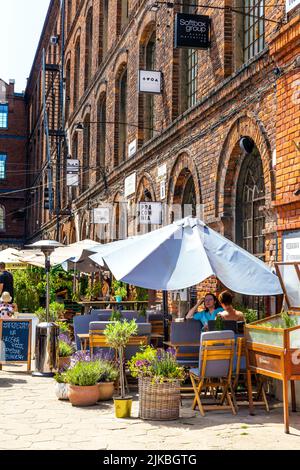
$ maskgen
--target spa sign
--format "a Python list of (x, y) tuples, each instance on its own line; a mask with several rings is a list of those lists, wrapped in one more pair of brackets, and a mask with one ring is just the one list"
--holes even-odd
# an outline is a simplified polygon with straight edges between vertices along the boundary
[(178, 48), (184, 47), (191, 48), (201, 48), (205, 49), (210, 47), (210, 29), (211, 21), (209, 16), (203, 15), (194, 15), (190, 14), (178, 13), (175, 18), (175, 47)]

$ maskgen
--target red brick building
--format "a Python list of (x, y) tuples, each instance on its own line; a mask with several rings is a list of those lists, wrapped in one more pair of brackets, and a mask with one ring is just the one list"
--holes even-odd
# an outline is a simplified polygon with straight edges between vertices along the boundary
[[(31, 127), (29, 142), (29, 164), (37, 173), (28, 182), (41, 188), (28, 199), (28, 239), (32, 240), (44, 234), (68, 242), (88, 237), (97, 240), (106, 232), (107, 239), (134, 232), (139, 227), (138, 218), (132, 215), (125, 233), (121, 226), (122, 217), (134, 204), (144, 200), (160, 201), (171, 206), (165, 221), (182, 216), (184, 204), (192, 214), (200, 213), (205, 222), (270, 264), (282, 257), (282, 238), (285, 231), (300, 231), (299, 203), (300, 197), (296, 190), (300, 188), (299, 159), (299, 39), (300, 27), (299, 4), (287, 13), (283, 4), (276, 6), (272, 0), (256, 2), (255, 10), (247, 0), (240, 1), (234, 8), (231, 1), (216, 1), (215, 7), (197, 8), (194, 1), (184, 2), (185, 6), (147, 0), (70, 0), (64, 2), (65, 10), (61, 16), (59, 0), (53, 0), (50, 6), (26, 91)], [(64, 122), (51, 115), (52, 123), (66, 132), (66, 137), (59, 161), (54, 148), (51, 160), (54, 192), (60, 180), (59, 201), (54, 193), (54, 211), (50, 214), (42, 209), (43, 188), (49, 184), (41, 107), (41, 60), (44, 48), (48, 64), (63, 64), (64, 102)], [(208, 49), (175, 48), (173, 43), (175, 17), (178, 12), (207, 15), (211, 18), (211, 43)], [(140, 69), (162, 71), (162, 92), (155, 95), (138, 93), (138, 73)], [(68, 155), (80, 161), (80, 186), (72, 189), (66, 187), (66, 163)], [(91, 218), (91, 209), (107, 203), (113, 203), (109, 226), (95, 225)], [(125, 178), (132, 175), (133, 193), (125, 196)], [(165, 186), (165, 194), (161, 194), (161, 186)], [(56, 202), (61, 205), (55, 212)]]
[(25, 188), (27, 164), (26, 151), (27, 132), (24, 94), (14, 92), (14, 81), (10, 79), (9, 84), (0, 79), (0, 241), (1, 249), (10, 246), (23, 246), (25, 239), (25, 216), (26, 212), (25, 203), (25, 193), (21, 190)]

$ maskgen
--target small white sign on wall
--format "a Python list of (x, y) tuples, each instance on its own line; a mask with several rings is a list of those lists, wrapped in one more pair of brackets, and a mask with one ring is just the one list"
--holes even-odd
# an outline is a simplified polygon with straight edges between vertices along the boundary
[(126, 178), (125, 177), (124, 189), (124, 193), (125, 197), (127, 197), (136, 192), (136, 173), (133, 173)]
[(162, 207), (161, 203), (155, 202), (141, 202), (139, 207), (140, 211), (140, 224), (156, 224), (160, 225), (161, 224), (162, 216)]
[(293, 238), (287, 237), (283, 239), (283, 252), (284, 256), (283, 257), (285, 262), (287, 262), (300, 261), (300, 236), (296, 236)]
[(157, 170), (157, 176), (159, 180), (165, 178), (165, 177), (167, 173), (167, 166), (168, 165), (164, 164), (160, 166), (159, 166)]
[(159, 94), (161, 93), (162, 81), (162, 74), (160, 71), (144, 70), (139, 70), (139, 92), (148, 93)]
[(137, 141), (135, 138), (135, 140), (130, 143), (129, 142), (128, 149), (128, 156), (131, 157), (136, 153), (137, 149)]
[(166, 181), (164, 180), (160, 182), (160, 199), (163, 200), (166, 198)]
[(95, 224), (106, 224), (110, 222), (110, 214), (109, 207), (99, 207), (93, 209), (92, 218), (92, 223)]

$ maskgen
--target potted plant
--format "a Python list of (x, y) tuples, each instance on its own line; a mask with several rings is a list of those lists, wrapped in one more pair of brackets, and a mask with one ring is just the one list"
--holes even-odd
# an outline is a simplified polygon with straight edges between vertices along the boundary
[(66, 372), (66, 381), (68, 384), (68, 397), (73, 406), (88, 406), (96, 404), (99, 398), (99, 388), (98, 381), (101, 374), (101, 365), (99, 360), (91, 360), (87, 361), (83, 360), (79, 360), (70, 368)]
[(69, 366), (71, 361), (71, 357), (74, 351), (74, 348), (70, 339), (68, 335), (61, 333), (59, 336), (59, 369)]
[(137, 334), (137, 325), (134, 319), (129, 322), (125, 320), (124, 322), (117, 321), (114, 323), (109, 323), (104, 331), (107, 341), (111, 347), (115, 349), (117, 353), (119, 362), (119, 378), (121, 395), (114, 398), (115, 412), (116, 417), (122, 418), (131, 417), (132, 396), (125, 396), (125, 382), (124, 359), (124, 350), (131, 336)]
[(55, 386), (55, 392), (58, 399), (63, 400), (68, 400), (68, 385), (66, 382), (66, 371), (64, 370), (60, 370), (54, 375), (54, 379), (56, 383)]
[(127, 294), (127, 289), (123, 286), (119, 286), (115, 291), (115, 297), (117, 302), (121, 302), (122, 300), (122, 298), (126, 298)]
[(129, 369), (133, 377), (137, 377), (139, 382), (139, 417), (143, 419), (160, 420), (173, 420), (179, 418), (180, 402), (180, 381), (184, 380), (185, 376), (184, 368), (179, 366), (176, 361), (176, 354), (174, 349), (170, 348), (166, 351), (149, 346), (134, 355), (129, 362)]
[(98, 380), (99, 392), (99, 401), (111, 400), (113, 396), (115, 383), (117, 379), (119, 374), (118, 369), (115, 364), (110, 361), (106, 360), (100, 360), (100, 364), (101, 368), (100, 376)]

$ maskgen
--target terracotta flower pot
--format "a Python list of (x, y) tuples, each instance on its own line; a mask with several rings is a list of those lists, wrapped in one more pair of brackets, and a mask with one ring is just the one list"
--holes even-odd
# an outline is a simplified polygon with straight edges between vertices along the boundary
[(99, 388), (98, 384), (90, 386), (77, 386), (69, 384), (68, 391), (68, 395), (69, 399), (73, 406), (90, 406), (96, 404), (99, 398)]
[(67, 356), (65, 357), (59, 357), (59, 369), (64, 369), (70, 366), (71, 358), (71, 356)]
[(99, 401), (110, 400), (112, 399), (114, 391), (114, 382), (100, 382), (98, 383), (99, 389)]
[(68, 400), (68, 384), (66, 383), (60, 383), (56, 382), (55, 387), (55, 392), (58, 399), (63, 400)]

